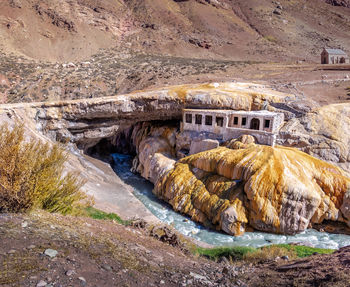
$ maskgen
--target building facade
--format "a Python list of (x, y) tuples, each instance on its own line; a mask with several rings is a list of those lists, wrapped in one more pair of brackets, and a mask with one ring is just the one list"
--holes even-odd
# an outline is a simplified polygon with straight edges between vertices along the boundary
[(321, 64), (343, 64), (350, 63), (350, 60), (348, 56), (343, 50), (339, 49), (332, 49), (324, 48), (321, 54)]
[(265, 110), (261, 111), (244, 111), (222, 110), (189, 109), (188, 109), (183, 109), (183, 120), (182, 129), (185, 131), (206, 132), (216, 134), (224, 141), (236, 138), (242, 135), (253, 135), (259, 144), (274, 146), (278, 132), (284, 121), (284, 114), (271, 112)]

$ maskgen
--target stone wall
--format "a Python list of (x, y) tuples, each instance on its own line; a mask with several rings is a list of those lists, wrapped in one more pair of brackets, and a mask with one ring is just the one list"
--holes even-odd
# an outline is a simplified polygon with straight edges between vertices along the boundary
[[(217, 134), (217, 138), (220, 140), (226, 141), (246, 134), (254, 136), (259, 144), (274, 146), (276, 138), (276, 135), (283, 123), (284, 117), (282, 113), (274, 113), (267, 111), (243, 111), (221, 110), (185, 109), (183, 112), (183, 119), (182, 130), (188, 131), (212, 133)], [(258, 125), (253, 130), (252, 123), (255, 119)], [(265, 121), (269, 121), (268, 126), (265, 126)]]

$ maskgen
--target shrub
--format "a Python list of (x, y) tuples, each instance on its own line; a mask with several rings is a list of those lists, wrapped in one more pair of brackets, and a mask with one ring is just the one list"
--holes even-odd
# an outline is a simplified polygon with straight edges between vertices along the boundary
[(277, 41), (277, 40), (274, 36), (270, 35), (268, 35), (264, 37), (264, 39), (270, 42), (276, 43)]
[(79, 178), (79, 175), (75, 173), (64, 173), (64, 164), (67, 159), (67, 154), (59, 144), (48, 145), (34, 139), (25, 137), (23, 125), (16, 123), (12, 130), (6, 124), (0, 125), (0, 212), (24, 212), (29, 211), (34, 208), (41, 208), (51, 212), (59, 212), (65, 214), (76, 212), (83, 207), (87, 198), (85, 194), (81, 192), (81, 188), (85, 182)]

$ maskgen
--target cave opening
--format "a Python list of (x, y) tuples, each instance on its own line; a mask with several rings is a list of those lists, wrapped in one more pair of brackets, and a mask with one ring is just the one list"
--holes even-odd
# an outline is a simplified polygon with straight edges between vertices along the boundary
[(135, 124), (125, 128), (119, 130), (113, 135), (108, 137), (102, 138), (93, 146), (89, 147), (85, 150), (85, 154), (92, 157), (112, 164), (113, 160), (112, 154), (121, 154), (131, 156), (133, 159), (137, 154), (137, 146), (140, 142), (141, 139), (151, 133), (152, 131), (163, 127), (174, 128), (178, 130), (180, 129), (180, 120), (168, 120), (166, 121), (159, 121), (139, 122)]

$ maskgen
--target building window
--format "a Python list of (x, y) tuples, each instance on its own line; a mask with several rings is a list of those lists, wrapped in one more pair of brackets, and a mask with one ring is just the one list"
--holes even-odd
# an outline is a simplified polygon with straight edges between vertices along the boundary
[(202, 115), (195, 115), (195, 123), (199, 125), (203, 124), (202, 123)]
[(216, 117), (216, 125), (220, 127), (223, 127), (224, 118), (222, 117)]
[(244, 117), (242, 119), (242, 126), (245, 126), (247, 123), (247, 119), (248, 118)]
[(192, 123), (192, 114), (187, 114), (186, 113), (185, 118), (186, 123)]
[(265, 120), (264, 124), (264, 128), (270, 128), (270, 120)]
[(238, 117), (234, 117), (234, 125), (238, 125)]
[(207, 115), (206, 117), (205, 115), (205, 125), (207, 125), (211, 126), (212, 124), (212, 116)]

